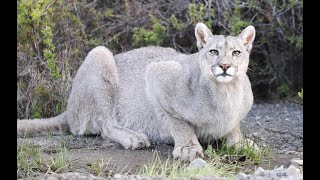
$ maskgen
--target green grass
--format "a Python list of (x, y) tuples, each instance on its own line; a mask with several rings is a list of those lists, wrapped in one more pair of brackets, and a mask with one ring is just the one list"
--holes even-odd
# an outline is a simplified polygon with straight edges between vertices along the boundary
[(177, 178), (191, 178), (197, 176), (217, 176), (229, 178), (233, 178), (236, 174), (237, 170), (241, 167), (236, 164), (227, 164), (222, 162), (218, 159), (213, 159), (206, 161), (208, 163), (202, 168), (192, 168), (187, 166), (190, 165), (179, 160), (175, 160), (169, 156), (163, 163), (159, 157), (156, 150), (150, 163), (143, 166), (140, 170), (138, 174), (145, 176), (158, 176), (176, 179)]
[(138, 174), (148, 176), (158, 176), (172, 178), (190, 178), (198, 176), (213, 176), (224, 177), (229, 179), (233, 179), (236, 174), (240, 171), (245, 171), (246, 166), (261, 163), (263, 159), (267, 159), (270, 158), (270, 152), (269, 147), (260, 147), (258, 151), (246, 141), (244, 141), (243, 145), (238, 149), (227, 145), (224, 141), (220, 141), (220, 144), (208, 145), (204, 152), (205, 157), (203, 158), (207, 164), (202, 168), (190, 168), (189, 163), (185, 163), (179, 160), (175, 160), (169, 156), (165, 161), (161, 161), (161, 160), (156, 150), (153, 156), (152, 160), (141, 168)]
[(45, 162), (47, 167), (47, 172), (57, 172), (55, 173), (62, 172), (68, 170), (68, 168), (71, 164), (71, 162), (66, 159), (67, 148), (64, 145), (60, 144), (60, 148), (57, 157), (51, 157), (50, 160), (49, 160)]
[(255, 149), (255, 147), (246, 139), (245, 138), (240, 147), (241, 148), (236, 148), (225, 143), (225, 140), (221, 140), (212, 145), (209, 144), (204, 152), (205, 158), (207, 159), (218, 158), (222, 158), (226, 161), (229, 161), (233, 163), (236, 162), (243, 162), (251, 164), (258, 164), (262, 162), (262, 160), (266, 159), (270, 159), (271, 154), (269, 145), (265, 147), (259, 146), (259, 149)]
[(303, 100), (303, 89), (302, 89), (298, 92), (298, 96)]
[[(248, 166), (260, 164), (264, 160), (270, 158), (270, 152), (269, 147), (260, 147), (259, 150), (255, 150), (248, 141), (244, 141), (243, 145), (239, 148), (235, 148), (227, 145), (224, 140), (221, 140), (210, 144), (204, 147), (204, 155), (203, 159), (206, 161), (206, 165), (202, 168), (190, 168), (188, 163), (183, 162), (179, 160), (175, 160), (171, 157), (164, 159), (160, 158), (156, 150), (149, 162), (141, 168), (137, 174), (144, 176), (158, 176), (176, 179), (183, 178), (190, 178), (200, 176), (211, 176), (224, 177), (232, 180), (239, 171), (244, 172)], [(67, 149), (62, 141), (58, 147), (53, 147), (47, 151), (51, 153), (55, 153), (53, 157), (45, 159), (41, 156), (41, 150), (39, 147), (25, 144), (18, 145), (17, 150), (17, 177), (19, 178), (34, 177), (46, 173), (54, 172), (59, 173), (65, 172), (70, 169), (71, 161), (66, 159)], [(95, 175), (102, 177), (112, 176), (115, 174), (130, 174), (129, 171), (125, 172), (126, 167), (120, 170), (115, 165), (111, 165), (111, 159), (106, 160), (101, 157), (95, 161), (88, 164), (88, 169)]]
[(30, 146), (30, 147), (24, 144), (20, 145), (18, 145), (17, 152), (17, 176), (19, 177), (23, 177), (36, 176), (38, 171), (41, 171), (41, 167), (44, 165), (43, 160), (40, 156), (40, 152), (39, 147), (34, 146)]
[(67, 149), (64, 145), (60, 144), (60, 146), (55, 157), (51, 157), (50, 159), (44, 159), (41, 155), (41, 151), (39, 147), (37, 146), (30, 145), (26, 144), (19, 144), (17, 147), (17, 177), (20, 178), (34, 177), (44, 173), (57, 172), (55, 173), (67, 171), (71, 164), (71, 161), (68, 161), (66, 158)]
[(112, 167), (108, 169), (111, 159), (107, 161), (106, 161), (103, 159), (97, 159), (96, 161), (89, 164), (87, 165), (91, 166), (89, 168), (95, 175), (103, 177), (110, 176), (116, 173), (118, 171), (115, 168), (115, 166), (112, 166)]

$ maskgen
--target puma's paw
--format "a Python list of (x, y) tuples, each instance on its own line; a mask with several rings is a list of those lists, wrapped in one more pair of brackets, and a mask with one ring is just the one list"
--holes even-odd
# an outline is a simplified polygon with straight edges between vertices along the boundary
[(120, 144), (126, 149), (139, 149), (151, 146), (147, 136), (145, 134), (141, 133), (142, 134), (138, 133), (130, 134), (132, 133), (128, 134), (124, 137), (121, 139)]
[(251, 149), (256, 153), (260, 150), (259, 146), (253, 141), (249, 139), (242, 139), (241, 142), (235, 144), (235, 148), (240, 150), (241, 149)]
[(179, 158), (183, 161), (185, 162), (194, 160), (195, 159), (201, 157), (201, 158), (204, 157), (203, 150), (201, 146), (199, 145), (194, 145), (190, 146), (183, 146), (185, 147), (179, 146), (175, 147), (175, 148), (172, 153), (174, 158), (174, 159)]

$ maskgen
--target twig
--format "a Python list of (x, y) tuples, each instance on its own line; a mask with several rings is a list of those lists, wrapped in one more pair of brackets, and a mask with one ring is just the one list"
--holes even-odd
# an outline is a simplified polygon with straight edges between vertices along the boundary
[(45, 12), (58, 0), (54, 0), (53, 2), (46, 7), (41, 16), (45, 15)]

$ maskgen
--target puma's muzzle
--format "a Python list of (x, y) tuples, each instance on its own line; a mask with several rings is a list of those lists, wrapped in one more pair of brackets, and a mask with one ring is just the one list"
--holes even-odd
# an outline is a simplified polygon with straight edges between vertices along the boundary
[(229, 82), (236, 76), (237, 72), (237, 68), (234, 66), (227, 64), (228, 65), (222, 64), (224, 65), (219, 64), (221, 65), (213, 65), (211, 69), (214, 76), (219, 82)]

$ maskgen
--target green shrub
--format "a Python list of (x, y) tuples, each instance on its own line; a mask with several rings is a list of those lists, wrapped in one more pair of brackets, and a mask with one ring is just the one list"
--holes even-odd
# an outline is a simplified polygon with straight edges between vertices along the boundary
[[(43, 0), (18, 0), (17, 6), (18, 10), (18, 14), (17, 21), (18, 25), (17, 32), (17, 66), (18, 118), (28, 118), (49, 117), (54, 116), (64, 111), (72, 80), (74, 74), (90, 49), (98, 45), (102, 45), (103, 41), (100, 35), (105, 34), (101, 30), (98, 35), (96, 32), (100, 29), (95, 26), (101, 27), (101, 13), (97, 13), (92, 6), (86, 6), (86, 1), (82, 0), (74, 2), (59, 0), (55, 1)], [(86, 24), (85, 18), (93, 19), (90, 28), (85, 28)], [(47, 91), (38, 91), (37, 88), (42, 88)], [(81, 14), (77, 13), (80, 9)], [(95, 38), (91, 37), (98, 36)]]
[[(215, 14), (214, 8), (206, 10), (204, 4), (199, 4), (199, 5), (194, 3), (190, 3), (189, 5), (188, 14), (190, 18), (192, 23), (195, 25), (199, 22), (201, 22), (207, 25), (209, 27), (207, 28), (212, 28), (213, 23), (212, 18), (214, 18), (214, 12)], [(210, 3), (212, 2), (210, 1), (209, 1)]]
[(179, 20), (178, 20), (174, 14), (172, 14), (169, 20), (170, 20), (170, 22), (175, 30), (180, 31), (184, 28), (184, 24)]
[(290, 92), (289, 87), (287, 84), (282, 84), (284, 85), (280, 85), (277, 89), (278, 93), (281, 97), (287, 97), (288, 96)]
[(298, 92), (298, 96), (302, 99), (303, 99), (303, 89), (300, 90), (302, 91)]
[(192, 23), (197, 24), (199, 22), (203, 22), (203, 18), (205, 13), (204, 10), (204, 4), (202, 4), (198, 5), (194, 3), (190, 3), (189, 6), (189, 16), (191, 20)]
[(18, 23), (18, 37), (21, 44), (28, 43), (34, 43), (33, 47), (39, 57), (43, 57), (47, 63), (47, 67), (50, 71), (52, 76), (56, 78), (60, 78), (61, 76), (59, 70), (57, 66), (57, 62), (56, 55), (54, 51), (55, 50), (55, 46), (52, 41), (53, 36), (52, 29), (54, 25), (52, 11), (51, 1), (47, 0), (38, 0), (33, 3), (29, 0), (19, 0), (18, 3), (18, 12), (19, 12), (17, 21)]
[(136, 28), (138, 27), (133, 28), (133, 42), (136, 47), (144, 46), (148, 46), (153, 45), (160, 46), (166, 36), (166, 30), (167, 30), (165, 26), (162, 26), (158, 19), (153, 16), (150, 16), (152, 23), (151, 29), (149, 30), (142, 28)]

